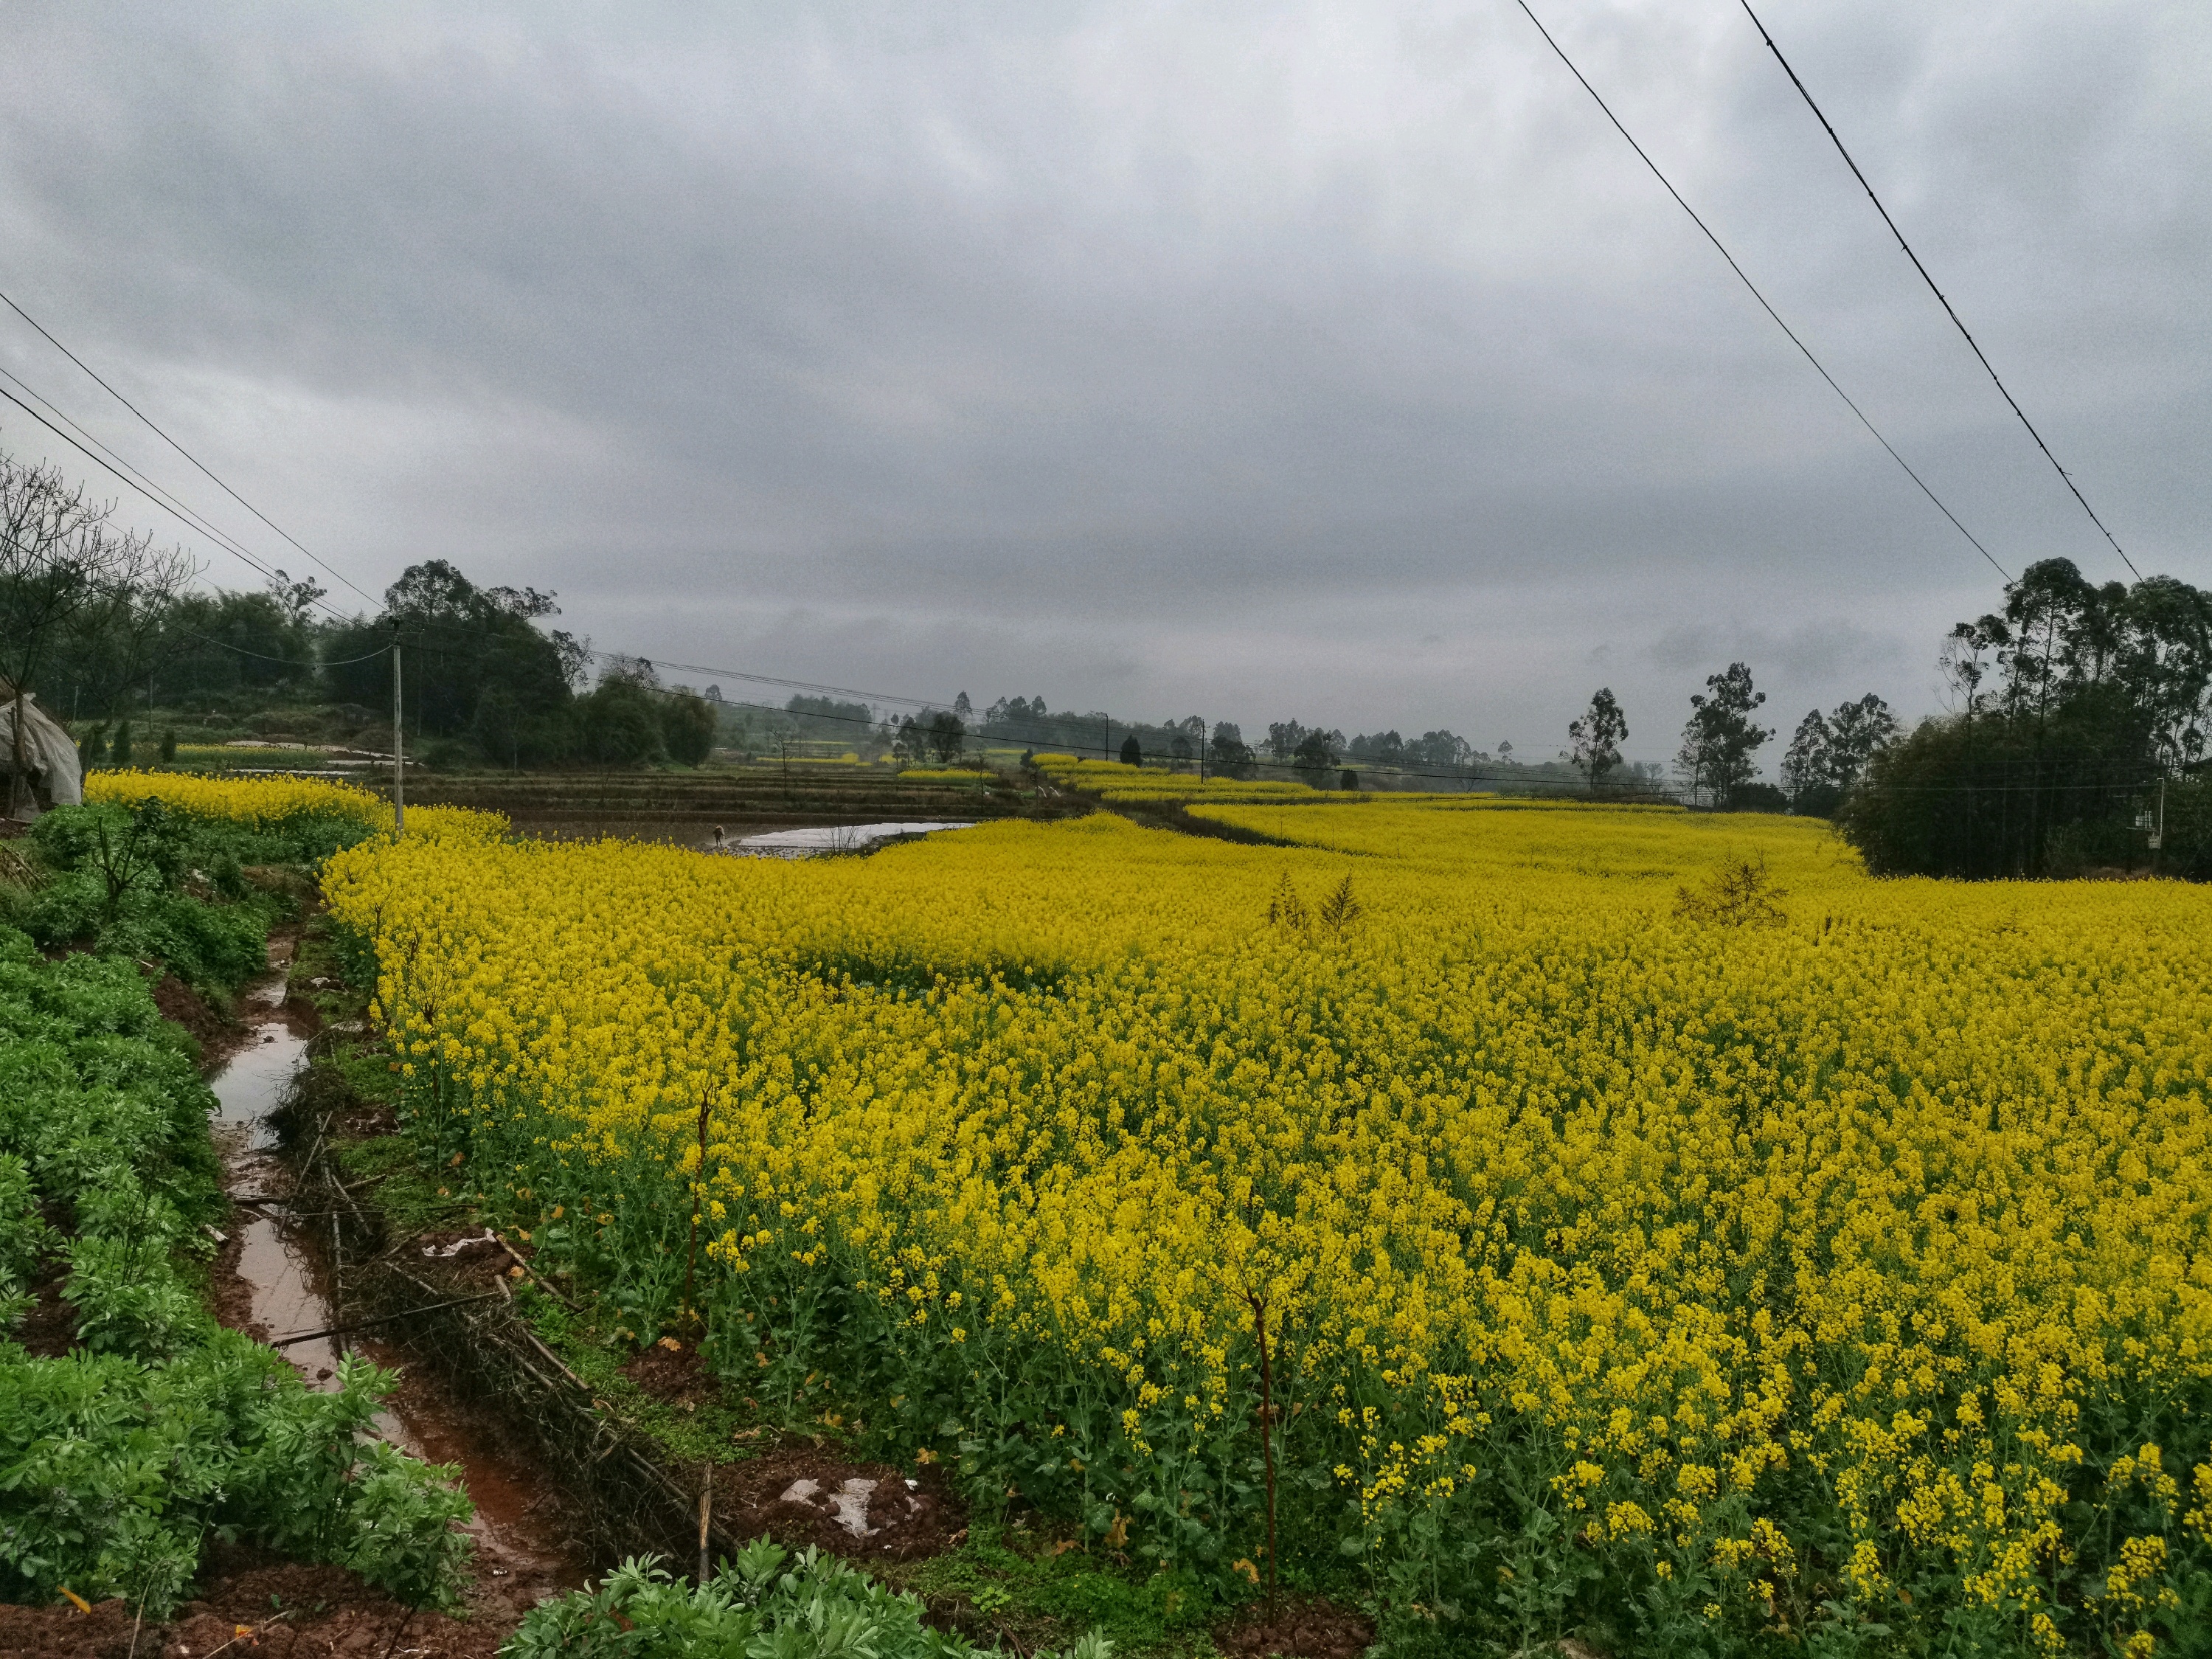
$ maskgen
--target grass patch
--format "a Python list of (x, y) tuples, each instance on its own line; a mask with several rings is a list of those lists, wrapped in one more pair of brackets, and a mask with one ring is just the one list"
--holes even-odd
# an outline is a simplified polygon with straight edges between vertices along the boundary
[(392, 1237), (402, 1237), (441, 1227), (459, 1228), (472, 1224), (477, 1219), (470, 1206), (419, 1170), (410, 1146), (398, 1134), (335, 1142), (336, 1158), (350, 1180), (372, 1180), (373, 1201)]
[(1205, 1626), (1218, 1612), (1198, 1586), (1171, 1572), (1139, 1581), (1115, 1565), (1103, 1565), (1070, 1540), (1051, 1538), (1018, 1519), (1009, 1523), (972, 1521), (968, 1540), (956, 1552), (910, 1563), (883, 1565), (875, 1570), (885, 1581), (933, 1601), (963, 1601), (987, 1616), (1023, 1650), (1069, 1639), (1071, 1635), (1096, 1628), (1124, 1659), (1177, 1659), (1215, 1651)]
[(599, 1409), (648, 1440), (665, 1459), (678, 1466), (743, 1462), (757, 1449), (736, 1437), (742, 1431), (763, 1426), (762, 1413), (742, 1397), (721, 1396), (690, 1407), (662, 1401), (641, 1389), (620, 1369), (635, 1350), (599, 1334), (591, 1314), (568, 1308), (527, 1282), (517, 1289), (516, 1308), (532, 1330), (590, 1388)]

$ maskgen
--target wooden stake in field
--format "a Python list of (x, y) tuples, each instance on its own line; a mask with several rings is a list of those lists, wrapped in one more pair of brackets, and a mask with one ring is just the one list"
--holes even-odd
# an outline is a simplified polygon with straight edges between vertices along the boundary
[(703, 1330), (704, 1319), (696, 1313), (694, 1300), (698, 1237), (707, 1180), (707, 1160), (710, 1114), (714, 1093), (711, 1089), (702, 1089), (697, 1119), (698, 1163), (693, 1186), (693, 1200), (684, 1295), (684, 1309)]
[(709, 1581), (709, 1542), (714, 1466), (710, 1460), (702, 1465), (702, 1488), (699, 1505), (698, 1556), (697, 1583), (702, 1587)]
[(1273, 1413), (1272, 1400), (1272, 1368), (1266, 1323), (1267, 1307), (1266, 1299), (1248, 1289), (1243, 1292), (1253, 1313), (1261, 1358), (1262, 1401), (1260, 1416), (1267, 1504), (1267, 1616), (1271, 1621), (1275, 1618), (1278, 1594), (1277, 1557), (1276, 1486), (1271, 1432)]
[(401, 649), (395, 620), (393, 641), (392, 646), (393, 746), (393, 798), (395, 811), (395, 836), (404, 836), (404, 724), (402, 715), (401, 676)]

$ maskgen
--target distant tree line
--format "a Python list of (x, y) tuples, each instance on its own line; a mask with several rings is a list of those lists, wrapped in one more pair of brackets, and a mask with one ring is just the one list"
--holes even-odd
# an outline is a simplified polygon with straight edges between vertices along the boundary
[[(979, 714), (968, 698), (889, 719), (863, 702), (803, 693), (778, 708), (726, 703), (718, 689), (665, 684), (651, 661), (613, 656), (594, 677), (590, 645), (551, 625), (556, 596), (528, 587), (478, 587), (444, 559), (410, 566), (374, 614), (327, 620), (323, 587), (277, 571), (262, 592), (194, 592), (190, 560), (114, 523), (114, 513), (58, 471), (0, 453), (0, 699), (36, 696), (51, 714), (77, 724), (91, 752), (136, 757), (127, 722), (134, 708), (236, 713), (320, 700), (374, 738), (392, 708), (392, 646), (399, 647), (409, 734), (429, 757), (501, 765), (702, 763), (719, 741), (748, 751), (810, 743), (943, 763), (979, 744), (1064, 751), (1245, 779), (1267, 766), (1323, 787), (1382, 781), (1413, 787), (1581, 786), (1597, 794), (1655, 789), (1656, 769), (1623, 761), (1628, 716), (1609, 687), (1596, 691), (1555, 762), (1521, 763), (1504, 739), (1487, 753), (1449, 731), (1360, 733), (1285, 720), (1251, 743), (1236, 723), (1190, 716), (1145, 723), (1050, 708), (1042, 696), (1000, 698)], [(1682, 798), (1696, 806), (1829, 816), (1877, 873), (2026, 877), (2143, 867), (2212, 879), (2212, 596), (2171, 576), (2097, 585), (2057, 558), (2036, 563), (2005, 588), (2002, 609), (1953, 628), (1940, 658), (1954, 706), (1907, 733), (1873, 694), (1803, 716), (1781, 756), (1779, 787), (1759, 779), (1765, 698), (1746, 663), (1731, 663), (1693, 695), (1674, 763)], [(0, 766), (20, 779), (21, 757), (0, 757)]]
[[(188, 563), (105, 530), (79, 501), (75, 544), (64, 556), (0, 565), (0, 673), (42, 696), (50, 711), (83, 727), (88, 757), (126, 763), (133, 757), (128, 721), (134, 708), (221, 714), (309, 701), (337, 706), (367, 741), (380, 742), (392, 708), (392, 647), (398, 646), (407, 738), (431, 759), (498, 765), (702, 763), (717, 740), (720, 714), (711, 700), (684, 687), (664, 685), (650, 661), (616, 658), (592, 685), (589, 645), (539, 623), (558, 612), (554, 596), (529, 588), (477, 587), (447, 560), (411, 565), (387, 591), (380, 612), (342, 621), (318, 620), (314, 610), (326, 590), (278, 572), (264, 592), (191, 592)], [(62, 502), (60, 481), (0, 459), (0, 514), (13, 494)], [(39, 598), (59, 580), (83, 591), (69, 608)], [(106, 550), (104, 535), (129, 557)]]
[(2157, 869), (2197, 879), (2212, 878), (2212, 780), (2207, 780), (2207, 734), (2212, 724), (2212, 596), (2171, 576), (2094, 586), (2068, 560), (2039, 561), (2006, 587), (2003, 609), (1952, 629), (1941, 659), (1955, 706), (1897, 741), (1876, 744), (1835, 808), (1838, 825), (1876, 872), (1979, 878), (2063, 876), (2093, 869)]

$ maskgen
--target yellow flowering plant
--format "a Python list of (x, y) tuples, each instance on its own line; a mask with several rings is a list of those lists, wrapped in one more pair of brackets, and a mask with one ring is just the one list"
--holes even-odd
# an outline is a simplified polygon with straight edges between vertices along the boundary
[[(712, 1363), (756, 1395), (818, 1413), (829, 1376), (888, 1453), (953, 1465), (981, 1492), (1015, 1491), (1140, 1560), (1237, 1595), (1264, 1554), (1263, 1453), (1276, 1462), (1283, 1570), (1363, 1570), (1401, 1617), (1516, 1644), (1579, 1623), (1623, 1651), (1753, 1651), (1770, 1641), (1961, 1643), (1986, 1652), (2099, 1651), (2185, 1632), (2212, 1600), (2205, 1423), (2212, 1372), (2212, 1164), (2203, 1093), (2212, 1053), (2212, 892), (2168, 884), (1874, 882), (1814, 823), (1463, 798), (1190, 803), (1273, 846), (1147, 831), (1113, 817), (994, 825), (818, 866), (719, 860), (668, 848), (429, 836), (364, 842), (331, 860), (325, 896), (374, 965), (376, 1013), (403, 1068), (410, 1130), (647, 1339), (698, 1320)], [(1680, 900), (1755, 865), (1759, 926)], [(1274, 1413), (1259, 1410), (1264, 1339)]]

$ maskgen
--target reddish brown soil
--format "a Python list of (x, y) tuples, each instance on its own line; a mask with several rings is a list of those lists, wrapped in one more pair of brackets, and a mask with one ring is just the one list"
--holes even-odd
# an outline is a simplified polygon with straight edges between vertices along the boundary
[[(714, 1511), (717, 1523), (749, 1540), (767, 1534), (788, 1548), (814, 1545), (830, 1553), (858, 1560), (909, 1560), (956, 1548), (967, 1532), (964, 1510), (939, 1471), (933, 1467), (914, 1478), (883, 1464), (852, 1464), (828, 1452), (787, 1445), (756, 1460), (718, 1468), (714, 1482)], [(873, 1480), (878, 1484), (867, 1499), (865, 1536), (841, 1524), (834, 1498), (848, 1480)], [(815, 1483), (813, 1494), (784, 1497), (804, 1480)]]
[(680, 1346), (672, 1350), (657, 1342), (621, 1367), (623, 1373), (644, 1392), (662, 1401), (680, 1407), (694, 1407), (715, 1401), (720, 1396), (720, 1382), (701, 1359), (696, 1346)]
[(248, 1565), (217, 1575), (170, 1625), (137, 1627), (132, 1607), (120, 1600), (106, 1601), (84, 1614), (65, 1601), (50, 1609), (0, 1606), (0, 1659), (128, 1659), (134, 1650), (143, 1659), (206, 1659), (220, 1651), (231, 1659), (325, 1659), (330, 1656), (411, 1656), (413, 1659), (490, 1659), (518, 1620), (472, 1607), (465, 1622), (440, 1613), (411, 1611), (339, 1568)]
[(10, 1334), (34, 1358), (58, 1358), (67, 1353), (76, 1343), (73, 1310), (61, 1299), (60, 1291), (66, 1273), (59, 1263), (46, 1267), (30, 1288), (36, 1302)]
[(217, 1322), (227, 1328), (246, 1329), (252, 1322), (253, 1285), (239, 1272), (245, 1240), (240, 1224), (251, 1218), (253, 1212), (236, 1206), (226, 1224), (227, 1237), (210, 1267), (210, 1301)]
[(171, 975), (164, 973), (152, 986), (152, 994), (161, 1016), (184, 1028), (200, 1045), (204, 1063), (211, 1064), (244, 1039), (247, 1030), (239, 1021), (210, 1007), (198, 994)]
[(1221, 1653), (1234, 1659), (1268, 1659), (1268, 1656), (1281, 1656), (1283, 1659), (1360, 1659), (1375, 1639), (1374, 1626), (1362, 1615), (1340, 1608), (1320, 1598), (1283, 1597), (1275, 1616), (1270, 1620), (1263, 1605), (1249, 1609), (1243, 1619), (1213, 1632), (1213, 1640)]

